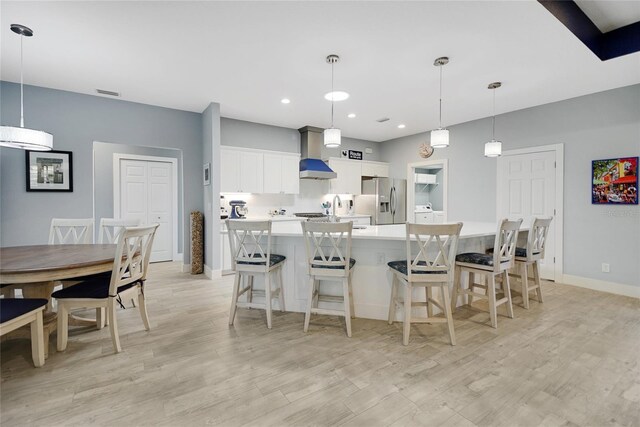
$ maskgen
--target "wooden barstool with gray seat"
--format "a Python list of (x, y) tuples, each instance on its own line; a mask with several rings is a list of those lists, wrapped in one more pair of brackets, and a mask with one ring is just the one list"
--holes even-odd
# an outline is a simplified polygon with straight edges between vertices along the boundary
[[(406, 243), (407, 259), (399, 261), (394, 261), (387, 263), (393, 275), (388, 321), (391, 325), (395, 319), (397, 304), (404, 302), (403, 344), (408, 346), (411, 323), (447, 323), (451, 346), (456, 344), (449, 292), (449, 286), (453, 285), (455, 256), (462, 223), (430, 225), (406, 223)], [(415, 287), (424, 287), (426, 296), (425, 302), (414, 302), (412, 293)], [(418, 319), (412, 316), (413, 306), (425, 306), (427, 310), (427, 317)], [(401, 282), (404, 286), (404, 300), (397, 300), (398, 288)], [(439, 308), (444, 314), (444, 318), (433, 316), (433, 306)], [(440, 288), (440, 302), (433, 299), (433, 288)], [(418, 252), (414, 257), (412, 254), (412, 238), (417, 246)]]
[[(304, 326), (304, 332), (308, 331), (311, 314), (318, 314), (344, 316), (347, 336), (352, 337), (351, 320), (355, 315), (351, 277), (356, 261), (350, 257), (353, 222), (340, 223), (318, 222), (301, 222), (305, 240), (308, 262), (309, 288)], [(327, 281), (338, 281), (342, 283), (342, 297), (338, 296), (322, 295), (320, 291), (320, 280)], [(330, 303), (343, 303), (343, 309), (319, 308), (319, 301)]]
[[(284, 255), (271, 254), (271, 231), (272, 225), (271, 221), (262, 221), (226, 220), (233, 263), (233, 267), (236, 273), (235, 277), (229, 321), (229, 325), (233, 325), (236, 313), (238, 307), (265, 309), (268, 329), (272, 329), (272, 299), (278, 298), (280, 311), (284, 312), (284, 297), (282, 279), (282, 268), (286, 259)], [(264, 293), (265, 303), (258, 303), (253, 301), (254, 295), (263, 292), (253, 289), (253, 278), (257, 275), (263, 275), (265, 286)], [(271, 290), (271, 273), (277, 273), (278, 289)], [(247, 292), (247, 301), (239, 301), (239, 297)], [(243, 286), (245, 276), (247, 280), (247, 286)], [(242, 282), (243, 287), (239, 288)]]
[[(511, 295), (508, 270), (513, 267), (518, 233), (522, 220), (511, 221), (503, 219), (498, 228), (494, 242), (494, 248), (500, 248), (491, 255), (480, 253), (463, 253), (456, 256), (456, 267), (452, 300), (452, 310), (455, 311), (459, 295), (469, 295), (469, 304), (473, 302), (473, 297), (488, 299), (491, 324), (493, 328), (497, 328), (497, 307), (505, 303), (509, 318), (514, 318)], [(502, 276), (502, 289), (504, 296), (496, 301), (496, 276)], [(475, 284), (475, 277), (478, 274), (487, 278), (485, 285)], [(469, 276), (467, 289), (462, 288), (462, 275), (465, 271)], [(474, 292), (475, 287), (485, 289), (486, 295)]]

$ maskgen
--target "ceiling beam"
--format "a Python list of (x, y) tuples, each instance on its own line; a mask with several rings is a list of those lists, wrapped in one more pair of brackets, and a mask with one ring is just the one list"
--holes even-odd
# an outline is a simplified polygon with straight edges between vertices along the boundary
[(604, 61), (640, 51), (640, 22), (633, 23), (623, 27), (604, 33), (601, 32), (593, 22), (579, 7), (573, 0), (537, 0), (544, 7), (566, 27), (600, 59)]

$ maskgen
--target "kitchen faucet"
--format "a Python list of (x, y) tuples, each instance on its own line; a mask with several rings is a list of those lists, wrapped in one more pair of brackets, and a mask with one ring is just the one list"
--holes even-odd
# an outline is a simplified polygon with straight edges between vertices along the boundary
[(342, 206), (342, 202), (338, 194), (336, 194), (333, 199), (332, 208), (332, 215), (330, 218), (330, 222), (338, 222), (338, 219), (336, 215), (336, 205), (341, 208)]

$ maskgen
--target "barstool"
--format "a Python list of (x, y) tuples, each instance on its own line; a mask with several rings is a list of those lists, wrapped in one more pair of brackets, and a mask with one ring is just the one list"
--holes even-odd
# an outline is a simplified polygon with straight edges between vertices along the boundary
[[(535, 218), (531, 227), (528, 233), (527, 244), (527, 248), (516, 248), (515, 255), (516, 266), (520, 274), (523, 305), (525, 309), (529, 309), (529, 292), (536, 290), (538, 302), (542, 303), (543, 299), (541, 287), (539, 265), (539, 261), (544, 258), (546, 243), (546, 239), (552, 218)], [(533, 272), (533, 278), (535, 283), (533, 286), (529, 286), (528, 268), (531, 264)]]
[[(272, 329), (272, 299), (278, 298), (280, 310), (284, 312), (284, 298), (282, 280), (282, 269), (286, 256), (271, 253), (271, 221), (258, 221), (226, 220), (229, 237), (233, 266), (236, 272), (235, 277), (229, 321), (229, 325), (233, 325), (237, 308), (239, 307), (265, 309), (268, 329)], [(263, 293), (253, 289), (253, 278), (257, 275), (263, 275), (265, 284), (264, 294), (265, 298), (265, 303), (257, 303), (253, 301), (254, 293)], [(273, 272), (277, 273), (278, 289), (271, 290), (271, 276)], [(238, 301), (239, 297), (247, 292), (246, 302)], [(247, 287), (244, 284), (243, 276), (247, 276)], [(240, 290), (241, 280), (244, 286)]]
[[(308, 261), (309, 289), (304, 327), (304, 332), (308, 331), (311, 314), (319, 314), (344, 316), (346, 325), (347, 336), (351, 338), (351, 318), (355, 317), (351, 279), (351, 274), (356, 261), (350, 257), (351, 249), (352, 229), (353, 223), (301, 222), (305, 239)], [(320, 294), (319, 280), (342, 282), (343, 296), (339, 297)], [(344, 310), (320, 308), (318, 306), (320, 301), (327, 302), (343, 302)]]
[[(510, 318), (514, 318), (511, 295), (508, 270), (513, 267), (518, 233), (522, 220), (512, 221), (503, 218), (498, 228), (494, 242), (494, 248), (500, 248), (491, 255), (480, 253), (464, 253), (456, 256), (455, 281), (451, 303), (453, 312), (455, 311), (459, 295), (469, 295), (469, 305), (473, 301), (473, 297), (487, 298), (489, 302), (489, 310), (492, 328), (497, 328), (497, 306), (506, 304), (507, 313)], [(504, 296), (496, 301), (496, 276), (503, 276), (502, 289)], [(475, 274), (479, 274), (486, 277), (486, 285), (475, 284)], [(467, 272), (469, 277), (467, 290), (462, 287), (462, 272)], [(474, 292), (475, 287), (485, 289), (486, 295)]]
[[(388, 263), (392, 273), (392, 286), (389, 310), (388, 323), (392, 324), (395, 319), (397, 304), (403, 303), (397, 299), (398, 287), (401, 281), (404, 286), (404, 309), (403, 344), (408, 346), (411, 323), (447, 323), (451, 345), (456, 345), (449, 292), (449, 286), (453, 284), (454, 260), (462, 223), (429, 225), (406, 223), (406, 248), (407, 259), (399, 261), (393, 261)], [(412, 302), (413, 287), (424, 287), (426, 296), (425, 302)], [(418, 319), (412, 317), (412, 310), (413, 306), (425, 306), (427, 310), (427, 317)], [(433, 317), (433, 305), (443, 311), (445, 317)], [(440, 289), (441, 298), (440, 302), (433, 299), (433, 290), (436, 287)], [(417, 243), (418, 253), (412, 257), (412, 238)]]

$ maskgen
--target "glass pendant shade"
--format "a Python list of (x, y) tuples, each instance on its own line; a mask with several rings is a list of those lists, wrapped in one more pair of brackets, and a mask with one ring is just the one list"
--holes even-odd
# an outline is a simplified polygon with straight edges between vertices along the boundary
[(330, 129), (325, 129), (323, 134), (324, 138), (324, 145), (329, 148), (333, 148), (341, 146), (341, 130), (336, 128), (328, 128)]
[(431, 141), (430, 143), (433, 148), (443, 148), (449, 146), (449, 130), (441, 128), (439, 128), (431, 131)]
[(501, 156), (502, 152), (502, 143), (499, 141), (497, 141), (494, 139), (493, 139), (485, 144), (485, 148), (484, 155), (487, 157), (497, 157)]
[(37, 151), (48, 151), (53, 149), (53, 136), (47, 132), (20, 127), (6, 126), (0, 126), (0, 146)]

